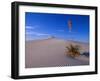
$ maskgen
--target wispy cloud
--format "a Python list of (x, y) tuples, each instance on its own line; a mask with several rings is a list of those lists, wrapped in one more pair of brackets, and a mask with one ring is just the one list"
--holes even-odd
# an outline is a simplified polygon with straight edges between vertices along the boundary
[(49, 34), (44, 33), (32, 32), (26, 32), (26, 35), (31, 35), (42, 36), (49, 36)]
[(26, 26), (26, 30), (29, 29), (35, 29), (39, 27), (36, 25), (32, 26)]
[[(35, 29), (37, 29), (38, 27), (37, 25), (34, 25), (34, 26), (26, 26), (26, 33), (25, 33), (27, 36), (33, 36), (34, 35), (34, 36), (39, 36), (40, 37), (40, 36), (49, 36), (49, 34), (46, 33), (36, 32)], [(33, 31), (34, 30), (34, 31)]]

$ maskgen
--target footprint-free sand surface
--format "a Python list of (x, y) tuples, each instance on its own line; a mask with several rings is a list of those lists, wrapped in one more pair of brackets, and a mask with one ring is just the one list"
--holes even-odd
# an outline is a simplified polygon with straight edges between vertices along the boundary
[(89, 65), (89, 57), (88, 57), (84, 55), (80, 55), (79, 57), (75, 58), (68, 57), (66, 54), (66, 46), (70, 45), (68, 44), (80, 45), (81, 47), (81, 53), (85, 52), (89, 52), (89, 45), (88, 43), (84, 43), (73, 41), (68, 41), (67, 39), (67, 41), (55, 38), (47, 38), (49, 39), (40, 40), (26, 41), (25, 50), (25, 67), (28, 68), (44, 67), (52, 67), (67, 66), (72, 66), (85, 65)]

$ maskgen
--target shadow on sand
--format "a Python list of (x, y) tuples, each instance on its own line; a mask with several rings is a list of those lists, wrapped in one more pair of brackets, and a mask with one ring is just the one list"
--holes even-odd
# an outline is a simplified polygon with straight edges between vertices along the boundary
[(89, 57), (89, 52), (85, 52), (81, 54), (84, 55), (87, 57)]

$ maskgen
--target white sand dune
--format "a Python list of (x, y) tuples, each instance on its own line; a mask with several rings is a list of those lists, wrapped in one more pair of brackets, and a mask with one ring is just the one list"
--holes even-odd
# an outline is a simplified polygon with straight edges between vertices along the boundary
[(84, 56), (82, 55), (76, 58), (72, 58), (67, 56), (66, 53), (66, 46), (73, 43), (74, 44), (80, 45), (82, 47), (81, 50), (82, 48), (81, 52), (88, 52), (89, 50), (89, 45), (84, 43), (80, 43), (71, 41), (67, 41), (54, 38), (52, 38), (50, 39), (39, 40), (35, 41), (36, 40), (32, 41), (27, 41), (26, 44), (25, 51), (26, 49), (25, 60), (25, 67), (27, 68), (42, 67), (48, 67), (67, 66), (83, 65), (88, 65), (89, 63), (89, 57)]

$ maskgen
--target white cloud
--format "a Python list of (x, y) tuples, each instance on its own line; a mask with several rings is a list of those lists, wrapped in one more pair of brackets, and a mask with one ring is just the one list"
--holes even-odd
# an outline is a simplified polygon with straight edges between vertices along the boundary
[[(39, 26), (36, 25), (32, 26), (26, 26), (26, 35), (32, 36), (30, 35), (42, 36), (49, 36), (49, 34), (36, 32), (32, 31), (38, 27)], [(28, 31), (27, 32), (27, 30), (28, 30)]]
[(44, 33), (32, 32), (26, 32), (26, 35), (31, 35), (42, 36), (49, 36), (49, 34)]
[(26, 26), (26, 29), (32, 29), (32, 26)]
[(34, 29), (38, 27), (37, 25), (33, 26), (26, 26), (26, 30), (29, 29)]

